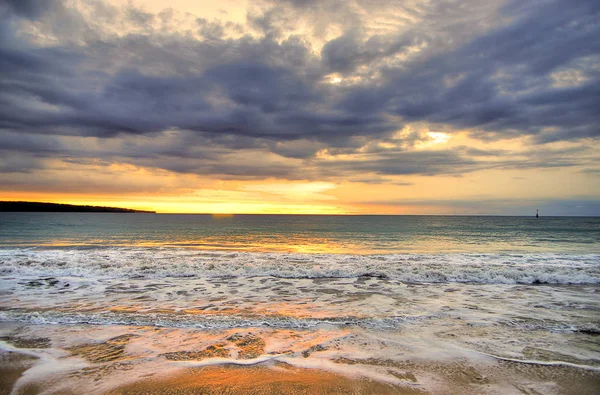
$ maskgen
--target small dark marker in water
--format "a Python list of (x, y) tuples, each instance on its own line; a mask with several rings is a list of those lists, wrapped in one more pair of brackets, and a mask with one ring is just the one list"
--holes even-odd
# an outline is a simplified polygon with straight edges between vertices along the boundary
[(539, 218), (539, 209), (536, 209), (536, 218)]

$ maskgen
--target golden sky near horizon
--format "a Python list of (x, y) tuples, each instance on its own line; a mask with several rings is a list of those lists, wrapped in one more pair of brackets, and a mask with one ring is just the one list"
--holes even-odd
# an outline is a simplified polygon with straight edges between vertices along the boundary
[[(58, 1), (9, 3), (0, 9), (8, 33), (0, 36), (0, 48), (17, 60), (1, 66), (4, 110), (0, 114), (0, 199), (114, 206), (173, 213), (425, 214), (528, 214), (537, 208), (562, 215), (600, 215), (599, 121), (594, 109), (600, 102), (593, 92), (600, 74), (600, 54), (573, 47), (583, 32), (570, 26), (589, 26), (589, 16), (582, 7), (549, 22), (542, 17), (554, 13), (553, 2), (524, 9), (504, 1), (466, 2), (460, 7), (447, 2), (341, 1), (204, 1), (112, 0), (92, 2)], [(529, 47), (518, 37), (528, 30), (536, 44)], [(562, 33), (559, 39), (551, 34), (537, 36), (542, 28)], [(584, 34), (599, 38), (593, 24)]]

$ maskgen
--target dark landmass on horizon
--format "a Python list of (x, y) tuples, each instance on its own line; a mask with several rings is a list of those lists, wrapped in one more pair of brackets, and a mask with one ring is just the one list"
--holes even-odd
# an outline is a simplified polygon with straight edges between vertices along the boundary
[(155, 211), (147, 211), (121, 208), (98, 206), (77, 205), (39, 202), (9, 201), (0, 201), (0, 212), (84, 212), (107, 213), (155, 213)]

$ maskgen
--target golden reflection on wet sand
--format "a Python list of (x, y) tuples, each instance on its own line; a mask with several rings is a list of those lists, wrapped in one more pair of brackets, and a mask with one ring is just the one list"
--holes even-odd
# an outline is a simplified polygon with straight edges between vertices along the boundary
[[(329, 318), (334, 319), (343, 317), (346, 318), (359, 319), (365, 316), (358, 314), (350, 317), (343, 311), (336, 311), (330, 308), (326, 309), (313, 303), (308, 303), (313, 299), (299, 300), (294, 303), (286, 302), (271, 302), (267, 303), (263, 306), (258, 305), (251, 307), (238, 308), (226, 305), (218, 307), (218, 309), (210, 309), (198, 307), (192, 308), (149, 308), (139, 305), (124, 305), (112, 306), (108, 310), (115, 313), (125, 314), (140, 313), (140, 312), (153, 314), (176, 315), (219, 316), (223, 316), (228, 317), (232, 316), (248, 318), (257, 318), (261, 317), (278, 318), (293, 318), (302, 319), (306, 318), (319, 319), (324, 319)], [(73, 309), (67, 307), (55, 310), (59, 311), (69, 311)], [(96, 309), (90, 308), (85, 311), (93, 311)], [(79, 307), (76, 311), (83, 311)]]
[[(70, 326), (25, 328), (15, 325), (9, 334), (1, 339), (12, 347), (0, 352), (0, 393), (23, 395), (43, 393), (52, 394), (84, 393), (99, 394), (151, 394), (158, 393), (181, 394), (281, 394), (332, 394), (505, 393), (509, 388), (518, 393), (558, 393), (593, 394), (600, 383), (600, 372), (567, 366), (530, 364), (507, 360), (454, 358), (447, 360), (429, 360), (418, 357), (403, 358), (395, 353), (384, 356), (382, 347), (380, 356), (366, 358), (362, 348), (372, 349), (380, 340), (361, 337), (360, 331), (319, 329), (307, 331), (256, 328), (204, 331), (149, 327)], [(41, 365), (40, 376), (27, 374), (27, 369)], [(27, 378), (18, 385), (21, 376)]]
[(252, 394), (417, 394), (423, 392), (417, 389), (400, 387), (367, 379), (354, 379), (321, 370), (313, 369), (297, 368), (283, 363), (276, 363), (273, 367), (259, 366), (244, 367), (232, 365), (215, 366), (193, 369), (188, 369), (185, 373), (166, 378), (154, 379), (147, 379), (112, 390), (108, 394), (143, 394), (158, 393), (181, 394), (239, 394), (243, 393)]

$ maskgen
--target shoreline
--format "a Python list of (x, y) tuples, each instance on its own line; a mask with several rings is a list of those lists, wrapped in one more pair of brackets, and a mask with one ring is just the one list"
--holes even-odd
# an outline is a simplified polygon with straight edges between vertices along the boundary
[(234, 328), (224, 331), (185, 330), (173, 328), (73, 325), (30, 325), (2, 322), (0, 326), (2, 341), (0, 351), (0, 394), (28, 395), (43, 392), (49, 394), (84, 393), (97, 394), (138, 394), (159, 393), (182, 394), (200, 393), (211, 394), (245, 393), (266, 394), (288, 393), (297, 394), (399, 394), (488, 393), (492, 394), (519, 393), (554, 393), (593, 394), (600, 385), (600, 371), (567, 364), (553, 364), (504, 358), (498, 359), (473, 350), (442, 349), (433, 344), (415, 352), (408, 351), (414, 339), (402, 335), (406, 346), (398, 346), (394, 354), (374, 352), (372, 345), (380, 341), (371, 339), (376, 333), (365, 333), (358, 330), (341, 331), (331, 328), (298, 331), (257, 328)]

